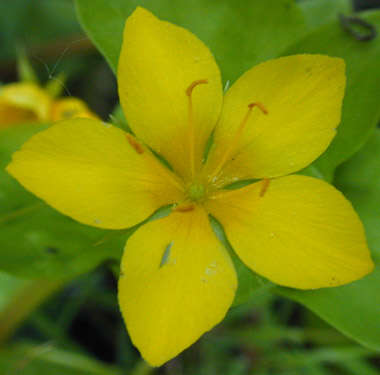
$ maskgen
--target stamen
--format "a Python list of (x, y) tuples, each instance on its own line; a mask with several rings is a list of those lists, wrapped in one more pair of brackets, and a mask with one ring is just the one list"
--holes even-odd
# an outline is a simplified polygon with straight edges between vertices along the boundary
[(235, 150), (239, 142), (241, 137), (249, 118), (254, 107), (258, 107), (265, 116), (269, 113), (262, 103), (258, 102), (253, 102), (248, 105), (248, 109), (235, 135), (226, 151), (222, 157), (220, 162), (214, 172), (212, 176), (217, 176), (231, 155)]
[(173, 208), (173, 211), (176, 212), (189, 212), (194, 210), (195, 206), (194, 204), (182, 204)]
[(140, 154), (144, 153), (144, 150), (141, 144), (137, 142), (135, 138), (130, 134), (127, 133), (126, 136), (126, 138), (129, 143), (135, 150), (138, 154)]
[[(162, 165), (156, 158), (152, 157), (152, 156), (148, 149), (148, 157), (153, 163), (156, 162), (157, 166), (155, 167), (160, 169), (160, 174), (166, 178), (166, 180), (171, 182), (171, 184), (175, 186), (179, 191), (184, 192), (185, 192), (184, 186), (183, 185), (179, 178), (175, 178), (177, 177), (167, 168), (162, 168)], [(125, 136), (127, 140), (129, 143), (137, 153), (141, 155), (142, 154), (146, 151), (142, 144), (139, 143), (135, 138), (135, 137), (128, 133)]]
[(262, 197), (264, 196), (268, 188), (270, 183), (270, 179), (266, 179), (266, 178), (262, 180), (263, 183), (260, 191), (259, 196)]
[(195, 87), (202, 84), (207, 84), (209, 80), (205, 79), (199, 79), (201, 80), (196, 80), (189, 85), (185, 92), (188, 98), (188, 117), (189, 139), (189, 149), (191, 173), (192, 178), (193, 177), (195, 173), (195, 167), (194, 163), (195, 163), (194, 157), (195, 141), (195, 132), (193, 120), (192, 98), (192, 94)]
[(263, 113), (263, 114), (267, 115), (268, 113), (267, 109), (266, 109), (262, 103), (258, 102), (253, 102), (255, 103), (250, 103), (248, 106), (248, 107), (253, 109), (255, 106), (259, 108)]
[(189, 85), (189, 86), (186, 90), (186, 95), (190, 97), (191, 97), (193, 89), (197, 86), (201, 84), (207, 84), (208, 82), (208, 80), (206, 79), (199, 79), (201, 80), (196, 80)]

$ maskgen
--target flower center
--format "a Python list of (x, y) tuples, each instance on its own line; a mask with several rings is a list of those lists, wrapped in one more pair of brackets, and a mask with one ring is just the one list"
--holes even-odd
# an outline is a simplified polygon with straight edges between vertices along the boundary
[(173, 208), (174, 211), (179, 212), (185, 213), (194, 210), (197, 204), (201, 204), (208, 196), (208, 191), (207, 186), (197, 180), (196, 180), (188, 184), (186, 188), (186, 197), (182, 202), (178, 202)]
[(188, 196), (191, 201), (199, 201), (206, 197), (206, 190), (205, 186), (201, 183), (197, 182), (192, 182), (194, 183), (191, 183), (187, 191)]

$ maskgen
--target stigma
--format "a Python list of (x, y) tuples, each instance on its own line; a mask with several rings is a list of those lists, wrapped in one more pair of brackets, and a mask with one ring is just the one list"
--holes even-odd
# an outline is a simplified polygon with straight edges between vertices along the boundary
[(206, 195), (206, 190), (205, 186), (201, 183), (196, 182), (192, 182), (189, 186), (187, 190), (187, 194), (189, 199), (192, 201), (196, 202), (202, 200)]

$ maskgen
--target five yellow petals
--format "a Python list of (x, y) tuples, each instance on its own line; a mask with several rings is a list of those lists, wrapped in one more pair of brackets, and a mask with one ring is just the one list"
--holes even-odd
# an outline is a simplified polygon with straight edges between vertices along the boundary
[[(311, 289), (342, 285), (362, 277), (373, 269), (361, 222), (349, 202), (334, 187), (314, 178), (286, 174), (300, 170), (317, 158), (329, 145), (339, 124), (345, 85), (344, 60), (318, 55), (301, 55), (285, 57), (263, 63), (245, 73), (227, 92), (222, 109), (223, 96), (220, 72), (212, 55), (205, 45), (187, 30), (160, 20), (146, 10), (138, 8), (126, 21), (118, 71), (120, 100), (128, 122), (136, 137), (95, 119), (78, 119), (62, 122), (32, 137), (15, 155), (7, 170), (28, 189), (57, 209), (83, 223), (104, 228), (119, 229), (138, 224), (163, 205), (178, 204), (187, 210), (178, 209), (167, 217), (142, 226), (128, 239), (122, 261), (119, 288), (120, 307), (133, 342), (147, 361), (156, 367), (174, 357), (223, 319), (233, 300), (237, 282), (231, 259), (212, 231), (208, 217), (209, 213), (221, 222), (235, 251), (248, 267), (278, 284), (303, 289)], [(263, 180), (238, 190), (223, 189), (227, 184), (248, 178), (259, 178)], [(202, 163), (206, 143), (215, 128), (214, 141), (206, 165)], [(164, 166), (151, 152), (150, 148), (168, 161), (173, 171)]]

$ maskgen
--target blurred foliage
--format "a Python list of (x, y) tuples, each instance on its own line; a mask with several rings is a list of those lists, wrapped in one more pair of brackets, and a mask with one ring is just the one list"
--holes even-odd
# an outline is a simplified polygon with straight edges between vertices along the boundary
[(28, 46), (45, 44), (49, 42), (55, 42), (57, 38), (69, 36), (74, 33), (80, 33), (80, 27), (73, 11), (72, 2), (67, 0), (41, 0), (37, 1), (17, 0), (0, 2), (0, 43), (2, 47), (0, 51), (0, 58), (4, 60), (15, 57), (15, 44)]
[[(117, 0), (112, 2), (112, 6), (105, 0), (84, 1), (76, 1), (79, 17), (83, 26), (95, 44), (104, 55), (115, 72), (122, 42), (122, 34), (126, 17), (138, 6), (146, 7), (160, 17), (189, 29), (196, 35), (210, 48), (219, 64), (224, 79), (233, 81), (253, 65), (278, 55), (279, 48), (284, 49), (304, 34), (306, 30), (303, 14), (292, 0), (269, 0), (265, 2), (240, 0), (232, 2), (227, 1), (177, 0), (176, 7), (172, 7), (172, 0), (146, 0), (142, 1), (134, 0), (129, 1)], [(95, 7), (101, 11), (95, 13), (91, 10)], [(271, 9), (270, 16), (267, 9)], [(99, 28), (100, 23), (103, 27)]]
[[(134, 230), (108, 232), (79, 224), (55, 211), (27, 192), (3, 171), (12, 152), (33, 134), (49, 124), (34, 127), (27, 125), (2, 131), (0, 135), (0, 242), (2, 249), (0, 268), (13, 274), (0, 273), (0, 374), (116, 375), (121, 374), (142, 375), (152, 373), (174, 375), (248, 374), (269, 375), (365, 375), (380, 374), (380, 329), (379, 270), (359, 281), (344, 287), (306, 292), (277, 287), (249, 271), (235, 256), (234, 260), (239, 272), (239, 290), (235, 304), (224, 321), (185, 352), (159, 369), (152, 369), (142, 362), (129, 340), (118, 309), (115, 276), (126, 239)], [(380, 199), (380, 135), (374, 128), (379, 119), (380, 86), (377, 78), (380, 65), (380, 37), (368, 42), (358, 41), (342, 29), (337, 15), (351, 13), (352, 6), (349, 0), (272, 0), (266, 1), (186, 0), (149, 0), (76, 0), (76, 8), (83, 27), (115, 71), (121, 44), (122, 29), (126, 18), (137, 5), (143, 5), (162, 17), (192, 30), (210, 47), (220, 64), (225, 82), (232, 81), (254, 64), (280, 55), (303, 52), (320, 53), (343, 57), (347, 64), (348, 86), (338, 135), (326, 154), (303, 173), (334, 182), (352, 202), (363, 221), (375, 262), (380, 263), (379, 209)], [(14, 0), (0, 2), (0, 81), (8, 82), (16, 79), (16, 46), (24, 47), (42, 81), (53, 81), (63, 72), (68, 78), (64, 90), (86, 100), (98, 114), (122, 127), (127, 126), (117, 103), (115, 80), (109, 68), (80, 28), (72, 0)], [(359, 16), (380, 29), (380, 12), (374, 11)], [(214, 223), (220, 239), (229, 247), (221, 227)], [(289, 300), (299, 301), (310, 310)], [(309, 310), (316, 312), (329, 326)], [(36, 280), (18, 279), (33, 276)], [(347, 336), (365, 345), (361, 346)]]
[[(289, 301), (280, 299), (264, 291), (255, 295), (248, 303), (231, 309), (224, 322), (201, 338), (196, 344), (160, 369), (152, 369), (140, 362), (138, 353), (131, 345), (123, 324), (118, 315), (115, 280), (103, 267), (96, 271), (86, 275), (69, 284), (64, 291), (33, 313), (16, 335), (16, 343), (0, 352), (0, 369), (22, 368), (24, 374), (50, 374), (55, 372), (65, 374), (102, 374), (180, 374), (189, 375), (194, 374), (207, 375), (223, 373), (227, 375), (250, 374), (323, 374), (327, 375), (336, 374), (379, 374), (370, 359), (377, 355), (375, 351), (361, 347), (343, 336), (311, 314)], [(107, 366), (90, 359), (95, 356), (117, 367), (109, 371)], [(25, 343), (25, 336), (34, 338), (33, 344), (29, 341)], [(361, 368), (364, 372), (356, 372)]]
[(325, 0), (311, 1), (305, 0), (299, 2), (299, 6), (300, 6), (303, 12), (307, 26), (309, 31), (316, 29), (321, 26), (328, 22), (336, 20), (339, 14), (346, 14), (352, 12), (352, 4), (350, 0)]

